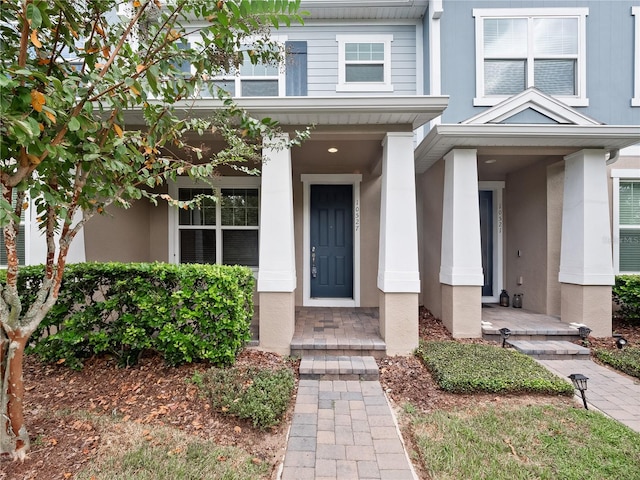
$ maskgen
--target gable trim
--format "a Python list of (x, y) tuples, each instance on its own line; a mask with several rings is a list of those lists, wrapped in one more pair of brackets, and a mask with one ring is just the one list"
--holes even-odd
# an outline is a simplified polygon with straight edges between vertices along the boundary
[(534, 87), (532, 87), (508, 99), (495, 106), (486, 110), (481, 113), (462, 122), (462, 124), (480, 124), (501, 123), (519, 113), (527, 109), (531, 109), (539, 113), (552, 119), (560, 124), (581, 125), (601, 125), (601, 123), (587, 116), (582, 114), (574, 109), (550, 96), (543, 93)]

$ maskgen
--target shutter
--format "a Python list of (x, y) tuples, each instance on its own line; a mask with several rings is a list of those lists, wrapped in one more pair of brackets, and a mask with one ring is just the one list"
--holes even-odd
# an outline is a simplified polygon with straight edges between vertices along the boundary
[(619, 237), (619, 272), (640, 272), (640, 182), (620, 182), (619, 197), (619, 222), (620, 226)]
[(307, 96), (307, 41), (285, 41), (286, 63), (285, 71), (286, 79), (286, 96)]

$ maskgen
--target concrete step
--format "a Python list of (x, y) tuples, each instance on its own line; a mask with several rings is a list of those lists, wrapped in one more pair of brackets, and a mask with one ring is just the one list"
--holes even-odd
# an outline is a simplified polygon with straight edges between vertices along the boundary
[(520, 352), (535, 358), (549, 360), (563, 360), (567, 359), (580, 360), (590, 360), (590, 349), (567, 341), (559, 341), (553, 340), (549, 341), (525, 340), (515, 340), (507, 339), (506, 344), (511, 346)]
[(386, 343), (381, 339), (360, 339), (338, 338), (328, 339), (300, 338), (294, 337), (290, 345), (292, 356), (303, 358), (317, 356), (359, 356), (363, 357), (370, 356), (379, 359), (383, 358), (386, 354)]
[[(578, 328), (570, 324), (566, 324), (566, 328), (564, 325), (556, 327), (535, 327), (531, 328), (523, 327), (517, 327), (510, 326), (509, 340), (529, 340), (542, 341), (546, 340), (551, 341), (572, 341), (580, 339)], [(494, 341), (498, 343), (502, 343), (499, 327), (488, 324), (482, 325), (482, 337), (486, 340)]]
[(360, 380), (373, 381), (379, 379), (379, 371), (378, 366), (373, 356), (344, 356), (318, 355), (316, 356), (306, 356), (302, 357), (299, 370), (300, 378), (316, 380)]

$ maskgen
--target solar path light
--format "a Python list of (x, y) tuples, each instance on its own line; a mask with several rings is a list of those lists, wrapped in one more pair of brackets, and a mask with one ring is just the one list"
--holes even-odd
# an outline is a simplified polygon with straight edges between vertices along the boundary
[(587, 383), (588, 377), (578, 373), (579, 374), (573, 374), (569, 375), (569, 379), (570, 378), (574, 386), (574, 388), (580, 391), (584, 406), (588, 410), (587, 402), (585, 393), (587, 389)]

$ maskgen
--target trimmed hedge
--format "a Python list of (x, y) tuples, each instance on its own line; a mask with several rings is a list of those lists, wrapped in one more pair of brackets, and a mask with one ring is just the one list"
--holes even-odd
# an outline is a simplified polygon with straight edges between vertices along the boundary
[[(149, 350), (160, 353), (168, 365), (175, 365), (197, 361), (209, 361), (216, 365), (231, 365), (239, 352), (250, 338), (250, 324), (253, 313), (253, 296), (254, 278), (251, 269), (236, 266), (148, 263), (82, 263), (67, 265), (59, 299), (32, 337), (30, 350), (46, 361), (62, 360), (72, 368), (81, 368), (83, 359), (105, 353), (115, 355), (122, 366), (135, 363), (143, 352)], [(21, 268), (19, 279), (19, 292), (25, 292), (25, 307), (31, 303), (43, 274), (43, 266)]]
[(553, 374), (529, 357), (514, 350), (479, 344), (465, 344), (451, 341), (443, 342), (421, 342), (416, 354), (432, 372), (434, 379), (443, 390), (455, 393), (472, 393), (476, 392), (499, 393), (535, 393), (573, 395), (573, 386), (567, 381)]
[(618, 315), (622, 318), (633, 323), (640, 322), (640, 275), (618, 275), (615, 279), (615, 284), (613, 288), (613, 301), (619, 306)]
[(620, 350), (615, 350), (597, 349), (594, 351), (596, 358), (618, 370), (636, 378), (640, 378), (640, 348), (628, 346)]

